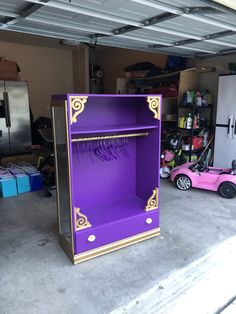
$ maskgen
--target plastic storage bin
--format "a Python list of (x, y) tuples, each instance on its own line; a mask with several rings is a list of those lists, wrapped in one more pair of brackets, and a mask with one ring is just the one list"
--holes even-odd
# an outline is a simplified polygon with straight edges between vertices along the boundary
[(8, 168), (11, 174), (15, 176), (17, 186), (17, 190), (19, 194), (22, 193), (28, 192), (31, 190), (30, 187), (30, 183), (29, 176), (20, 168), (13, 164)]
[(42, 189), (43, 189), (43, 178), (40, 172), (35, 168), (29, 164), (25, 164), (27, 165), (22, 165), (21, 169), (25, 171), (25, 173), (29, 176), (30, 188), (31, 191), (36, 191)]
[(28, 175), (26, 174), (16, 174), (15, 177), (17, 186), (17, 190), (19, 194), (22, 193), (29, 192), (31, 189), (30, 184), (30, 180)]
[(2, 197), (7, 198), (7, 197), (16, 196), (17, 194), (17, 188), (16, 181), (14, 177), (14, 176), (9, 173), (4, 174), (0, 175), (0, 192), (2, 196)]
[(41, 176), (40, 172), (36, 171), (34, 172), (28, 173), (30, 182), (31, 191), (36, 191), (42, 189), (43, 189), (43, 185), (42, 174)]

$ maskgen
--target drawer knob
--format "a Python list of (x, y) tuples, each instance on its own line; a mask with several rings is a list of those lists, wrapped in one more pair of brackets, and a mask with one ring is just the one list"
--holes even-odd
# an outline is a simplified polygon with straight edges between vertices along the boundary
[(146, 221), (147, 224), (151, 224), (152, 222), (152, 218), (147, 218)]
[(88, 238), (89, 243), (90, 242), (94, 242), (96, 238), (96, 236), (94, 235), (90, 235)]

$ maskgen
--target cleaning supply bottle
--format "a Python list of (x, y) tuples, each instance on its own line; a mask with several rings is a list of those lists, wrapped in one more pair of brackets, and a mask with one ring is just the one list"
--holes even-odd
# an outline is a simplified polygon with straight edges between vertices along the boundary
[(204, 107), (208, 106), (208, 91), (206, 90), (204, 90), (201, 96), (202, 96), (201, 103), (202, 101), (202, 106), (206, 106)]
[(198, 112), (197, 117), (197, 128), (200, 128), (200, 114)]
[(184, 116), (180, 116), (179, 119), (179, 126), (180, 128), (184, 128), (185, 126), (185, 120)]
[(187, 106), (187, 92), (184, 92), (183, 95), (183, 106)]
[(193, 128), (196, 129), (198, 128), (198, 122), (197, 115), (194, 115)]
[(187, 116), (186, 121), (186, 127), (187, 129), (191, 129), (192, 127), (192, 117), (190, 112)]
[(202, 104), (202, 100), (201, 93), (198, 91), (197, 90), (195, 97), (195, 105), (197, 106), (201, 106)]

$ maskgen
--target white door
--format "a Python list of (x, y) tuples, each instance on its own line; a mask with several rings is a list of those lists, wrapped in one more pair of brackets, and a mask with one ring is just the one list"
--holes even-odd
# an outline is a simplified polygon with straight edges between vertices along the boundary
[(232, 115), (236, 114), (236, 75), (228, 75), (224, 76), (220, 76), (219, 79), (218, 99), (217, 104), (217, 113), (216, 124), (225, 125), (229, 124), (228, 123), (229, 115), (234, 114)]
[(226, 168), (231, 166), (232, 158), (232, 151), (231, 153), (232, 147), (232, 138), (228, 138), (228, 128), (226, 127), (216, 127), (215, 136), (214, 155), (214, 166), (217, 167), (221, 167)]

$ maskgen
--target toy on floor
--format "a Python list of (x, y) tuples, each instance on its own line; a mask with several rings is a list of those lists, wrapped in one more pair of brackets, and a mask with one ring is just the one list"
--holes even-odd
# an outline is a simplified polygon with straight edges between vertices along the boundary
[(195, 163), (186, 163), (180, 166), (174, 168), (171, 172), (171, 181), (174, 182), (177, 188), (184, 191), (188, 190), (192, 187), (197, 188), (219, 192), (220, 195), (225, 198), (233, 198), (236, 194), (236, 160), (233, 160), (232, 164), (232, 168), (224, 168), (208, 167), (203, 161), (199, 161)]

